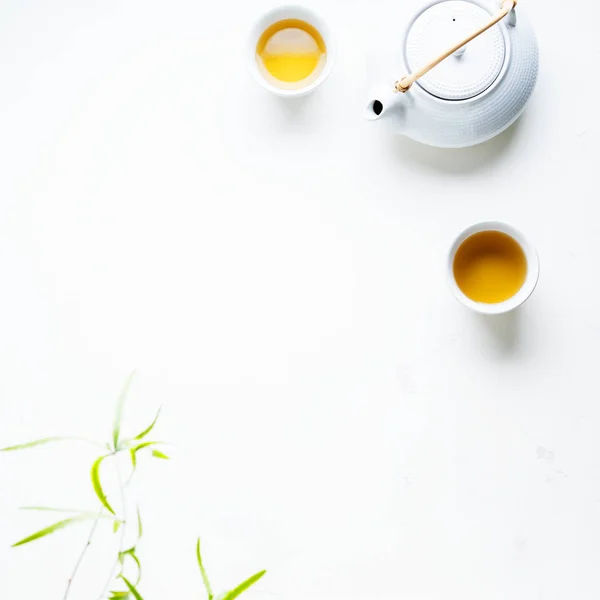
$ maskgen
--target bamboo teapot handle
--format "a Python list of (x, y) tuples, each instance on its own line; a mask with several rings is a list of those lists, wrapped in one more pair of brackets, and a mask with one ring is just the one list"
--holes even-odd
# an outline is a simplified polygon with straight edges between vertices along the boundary
[(413, 73), (406, 75), (395, 83), (394, 88), (396, 92), (406, 93), (415, 82), (444, 60), (456, 52), (477, 37), (499, 22), (513, 11), (517, 3), (516, 0), (504, 0), (499, 11), (489, 22), (467, 37), (444, 52), (424, 66)]

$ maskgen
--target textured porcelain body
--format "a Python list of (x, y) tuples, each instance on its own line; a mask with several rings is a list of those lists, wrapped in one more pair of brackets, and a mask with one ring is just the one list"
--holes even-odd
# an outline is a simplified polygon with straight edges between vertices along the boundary
[[(393, 88), (394, 82), (409, 71), (406, 56), (406, 40), (413, 24), (426, 9), (441, 3), (435, 2), (424, 7), (410, 23), (403, 38), (402, 47), (398, 49), (399, 70), (395, 73), (390, 73), (389, 81), (382, 82), (373, 90), (364, 115), (371, 120), (383, 119), (390, 129), (426, 144), (441, 147), (464, 147), (484, 142), (506, 129), (520, 116), (535, 87), (538, 71), (538, 47), (533, 29), (520, 7), (497, 25), (504, 36), (505, 54), (504, 63), (494, 82), (484, 91), (474, 97), (462, 100), (448, 100), (437, 97), (430, 93), (417, 81), (407, 93), (394, 93)], [(475, 0), (467, 0), (493, 15), (499, 8), (497, 3)], [(377, 116), (373, 111), (373, 103), (379, 100), (383, 108)], [(454, 56), (446, 60), (457, 60)]]

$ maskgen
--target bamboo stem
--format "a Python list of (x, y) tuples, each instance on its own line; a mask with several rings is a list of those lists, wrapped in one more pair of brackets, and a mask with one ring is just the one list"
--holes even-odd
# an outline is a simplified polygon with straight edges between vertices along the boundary
[(67, 600), (70, 592), (72, 583), (83, 561), (85, 555), (90, 545), (100, 519), (102, 515), (103, 511), (100, 511), (93, 524), (86, 542), (80, 554), (72, 572), (70, 577), (69, 577), (64, 596), (63, 595), (63, 600)]
[(420, 78), (441, 62), (453, 54), (458, 50), (496, 24), (509, 14), (515, 7), (517, 3), (516, 0), (505, 0), (502, 5), (498, 14), (493, 17), (490, 21), (475, 32), (453, 46), (423, 67), (411, 74), (405, 76), (395, 83), (395, 91), (404, 93), (408, 91), (413, 84)]

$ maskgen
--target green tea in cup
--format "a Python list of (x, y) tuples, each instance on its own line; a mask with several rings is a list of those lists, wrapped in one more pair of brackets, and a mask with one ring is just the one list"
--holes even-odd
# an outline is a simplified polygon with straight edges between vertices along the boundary
[(269, 26), (261, 35), (256, 46), (256, 58), (259, 69), (265, 78), (277, 86), (289, 89), (296, 89), (306, 86), (318, 78), (325, 66), (327, 50), (322, 36), (314, 26), (300, 19), (284, 19)]

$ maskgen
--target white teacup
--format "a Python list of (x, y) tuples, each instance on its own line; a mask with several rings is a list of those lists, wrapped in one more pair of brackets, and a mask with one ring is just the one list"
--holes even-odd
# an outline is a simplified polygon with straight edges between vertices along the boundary
[[(535, 249), (520, 231), (505, 223), (491, 221), (476, 224), (464, 230), (455, 240), (450, 249), (447, 260), (447, 267), (450, 286), (455, 297), (465, 306), (481, 314), (503, 314), (516, 308), (526, 301), (533, 292), (537, 284), (539, 276), (539, 259)], [(473, 235), (485, 231), (497, 231), (508, 235), (516, 241), (524, 252), (527, 268), (525, 279), (520, 289), (511, 297), (501, 302), (493, 303), (476, 302), (465, 295), (456, 282), (454, 274), (454, 262), (457, 251), (464, 241)]]
[[(248, 69), (253, 77), (262, 87), (275, 94), (282, 97), (297, 97), (304, 96), (314, 91), (328, 77), (332, 70), (336, 56), (335, 42), (329, 28), (326, 23), (321, 17), (311, 10), (301, 6), (287, 5), (272, 9), (263, 15), (253, 26), (249, 36), (246, 49)], [(257, 44), (262, 34), (272, 25), (280, 21), (289, 19), (297, 19), (312, 25), (320, 34), (326, 46), (325, 64), (319, 76), (302, 87), (291, 89), (285, 89), (268, 80), (259, 68), (256, 56)]]

